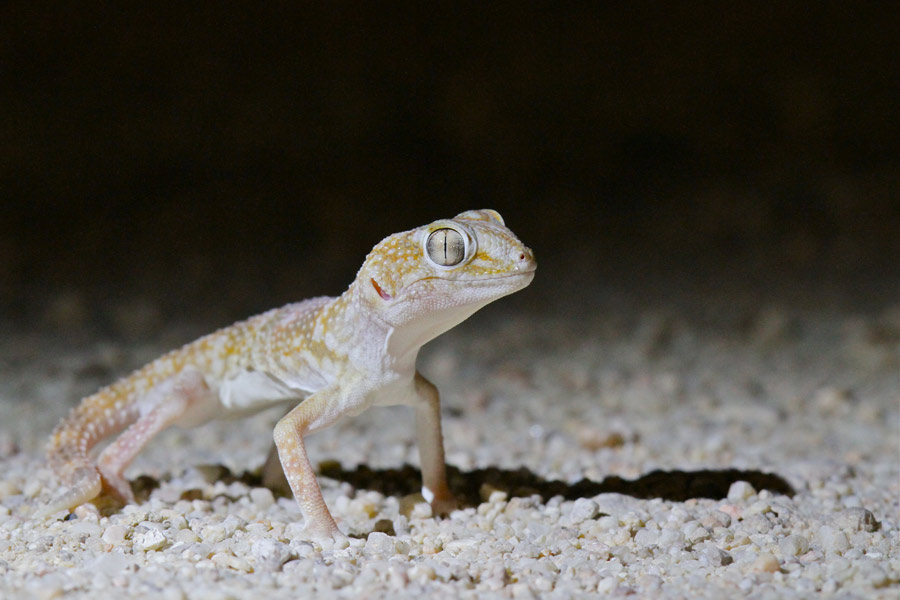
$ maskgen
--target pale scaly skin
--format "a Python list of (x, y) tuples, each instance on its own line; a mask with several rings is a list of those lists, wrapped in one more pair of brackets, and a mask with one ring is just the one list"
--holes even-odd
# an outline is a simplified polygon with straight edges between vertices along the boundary
[[(304, 447), (304, 436), (375, 405), (406, 404), (414, 406), (424, 494), (438, 514), (445, 514), (456, 506), (446, 480), (437, 388), (414, 370), (420, 346), (466, 319), (484, 305), (529, 285), (537, 268), (532, 252), (513, 235), (496, 211), (481, 209), (390, 236), (373, 247), (348, 290), (338, 298), (320, 297), (275, 309), (218, 331), (163, 356), (130, 375), (84, 399), (54, 431), (48, 449), (49, 464), (65, 485), (62, 494), (38, 513), (45, 516), (86, 503), (105, 491), (125, 502), (134, 502), (134, 495), (122, 472), (154, 436), (171, 425), (193, 426), (215, 418), (247, 415), (283, 401), (297, 404), (275, 427), (274, 438), (284, 473), (303, 514), (308, 538), (320, 541), (345, 541), (327, 508)], [(95, 464), (89, 451), (102, 439), (125, 430), (101, 452)]]

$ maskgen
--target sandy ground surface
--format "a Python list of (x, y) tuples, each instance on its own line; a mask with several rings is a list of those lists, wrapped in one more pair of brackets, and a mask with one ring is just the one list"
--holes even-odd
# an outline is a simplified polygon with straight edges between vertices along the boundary
[[(330, 508), (352, 544), (332, 551), (306, 543), (295, 501), (261, 486), (255, 474), (266, 457), (277, 412), (162, 435), (126, 472), (138, 491), (139, 505), (81, 510), (68, 519), (32, 521), (31, 514), (56, 488), (41, 453), (50, 431), (77, 398), (193, 336), (197, 327), (155, 322), (153, 306), (123, 302), (121, 322), (151, 324), (109, 332), (10, 326), (0, 340), (0, 597), (5, 598), (413, 598), (559, 598), (603, 596), (650, 598), (897, 598), (900, 593), (900, 304), (881, 303), (861, 309), (813, 295), (801, 301), (774, 293), (765, 299), (723, 292), (712, 295), (660, 292), (593, 295), (589, 303), (531, 308), (500, 302), (425, 348), (419, 367), (443, 392), (447, 456), (462, 509), (436, 520), (417, 496), (418, 461), (408, 409), (376, 409), (309, 438), (308, 447)], [(47, 320), (70, 326), (76, 297), (48, 308)]]

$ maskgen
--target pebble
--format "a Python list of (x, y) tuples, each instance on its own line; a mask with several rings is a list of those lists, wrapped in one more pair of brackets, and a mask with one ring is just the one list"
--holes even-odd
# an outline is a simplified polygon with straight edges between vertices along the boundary
[(251, 502), (262, 510), (267, 510), (276, 503), (272, 491), (267, 488), (254, 488), (250, 490), (249, 495)]
[(270, 539), (259, 539), (252, 543), (250, 551), (250, 557), (256, 563), (257, 567), (264, 570), (273, 571), (280, 569), (283, 564), (288, 561), (291, 556), (291, 551), (289, 545)]
[(822, 525), (817, 532), (817, 542), (824, 550), (840, 553), (847, 551), (850, 547), (850, 542), (847, 534), (843, 531), (838, 530), (829, 525)]
[(105, 575), (111, 577), (121, 574), (129, 563), (129, 559), (124, 555), (113, 552), (109, 552), (98, 556), (86, 566), (92, 573), (100, 573)]
[(129, 529), (122, 525), (114, 524), (107, 526), (102, 535), (102, 540), (107, 543), (116, 546), (121, 545), (125, 543), (125, 537)]
[(572, 520), (577, 523), (596, 518), (600, 512), (599, 505), (593, 500), (586, 498), (579, 498), (574, 504), (572, 508), (571, 517)]
[(771, 553), (765, 552), (767, 553), (761, 553), (754, 561), (751, 566), (751, 571), (756, 572), (762, 572), (773, 573), (779, 571), (780, 567), (779, 561)]
[(783, 556), (790, 557), (797, 556), (806, 553), (809, 549), (809, 542), (805, 536), (801, 535), (790, 535), (780, 540), (778, 546)]
[(136, 552), (145, 552), (151, 550), (159, 550), (168, 542), (164, 534), (156, 528), (150, 528), (143, 526), (138, 526), (135, 531), (132, 537), (132, 546)]
[(732, 502), (741, 502), (753, 497), (757, 493), (751, 484), (745, 481), (735, 481), (729, 488), (727, 495), (728, 500)]
[(395, 546), (394, 539), (385, 533), (374, 531), (368, 535), (365, 545), (365, 551), (369, 554), (383, 558), (388, 558), (394, 554), (395, 550)]
[(837, 525), (842, 529), (846, 531), (854, 531), (875, 532), (880, 528), (880, 524), (869, 510), (861, 507), (852, 507), (841, 512), (837, 520)]
[(703, 556), (708, 564), (718, 567), (721, 566), (727, 566), (733, 562), (733, 557), (727, 552), (721, 549), (714, 547), (709, 547), (704, 551)]

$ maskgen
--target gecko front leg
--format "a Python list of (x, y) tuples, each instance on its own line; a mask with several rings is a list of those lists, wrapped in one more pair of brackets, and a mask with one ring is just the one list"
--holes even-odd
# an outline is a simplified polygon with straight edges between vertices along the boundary
[[(318, 540), (342, 540), (346, 537), (339, 530), (325, 504), (303, 441), (305, 435), (328, 426), (341, 417), (344, 411), (334, 409), (354, 396), (336, 386), (314, 394), (282, 418), (275, 427), (274, 440), (282, 470), (307, 522), (307, 534)], [(457, 503), (447, 483), (441, 427), (439, 395), (436, 387), (420, 374), (416, 372), (412, 391), (402, 403), (414, 405), (416, 413), (416, 429), (423, 483), (422, 494), (431, 505), (435, 515), (446, 515), (457, 508)], [(268, 458), (264, 472), (268, 473), (268, 485), (277, 486), (280, 478), (274, 473)]]
[(437, 388), (428, 380), (417, 372), (415, 376), (416, 405), (415, 403), (417, 444), (419, 449), (423, 488), (423, 495), (430, 504), (435, 515), (446, 515), (457, 508), (457, 503), (447, 484), (444, 451), (442, 437), (439, 395)]
[(330, 543), (343, 547), (349, 545), (346, 537), (338, 528), (324, 501), (321, 490), (306, 451), (303, 439), (305, 435), (328, 426), (342, 416), (341, 405), (341, 388), (334, 385), (316, 392), (279, 420), (275, 427), (273, 436), (283, 471), (306, 522), (306, 535), (316, 541)]

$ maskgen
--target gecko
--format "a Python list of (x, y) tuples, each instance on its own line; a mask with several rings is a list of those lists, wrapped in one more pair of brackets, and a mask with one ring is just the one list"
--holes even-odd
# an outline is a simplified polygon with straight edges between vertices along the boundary
[[(369, 252), (350, 287), (339, 297), (316, 297), (274, 309), (217, 331), (170, 352), (82, 400), (55, 429), (48, 444), (48, 464), (63, 485), (55, 498), (36, 512), (36, 516), (47, 517), (86, 503), (104, 493), (128, 505), (136, 500), (123, 472), (150, 440), (169, 426), (193, 427), (218, 418), (243, 417), (284, 402), (297, 404), (274, 427), (273, 439), (282, 468), (304, 520), (303, 536), (312, 541), (347, 542), (327, 507), (303, 442), (306, 436), (376, 405), (413, 405), (415, 412), (415, 427), (422, 477), (422, 493), (437, 515), (446, 515), (457, 506), (447, 484), (438, 389), (415, 369), (421, 346), (458, 324), (489, 303), (529, 286), (537, 269), (533, 253), (506, 226), (499, 212), (477, 209), (386, 237)], [(93, 460), (91, 450), (104, 439), (119, 434)]]

